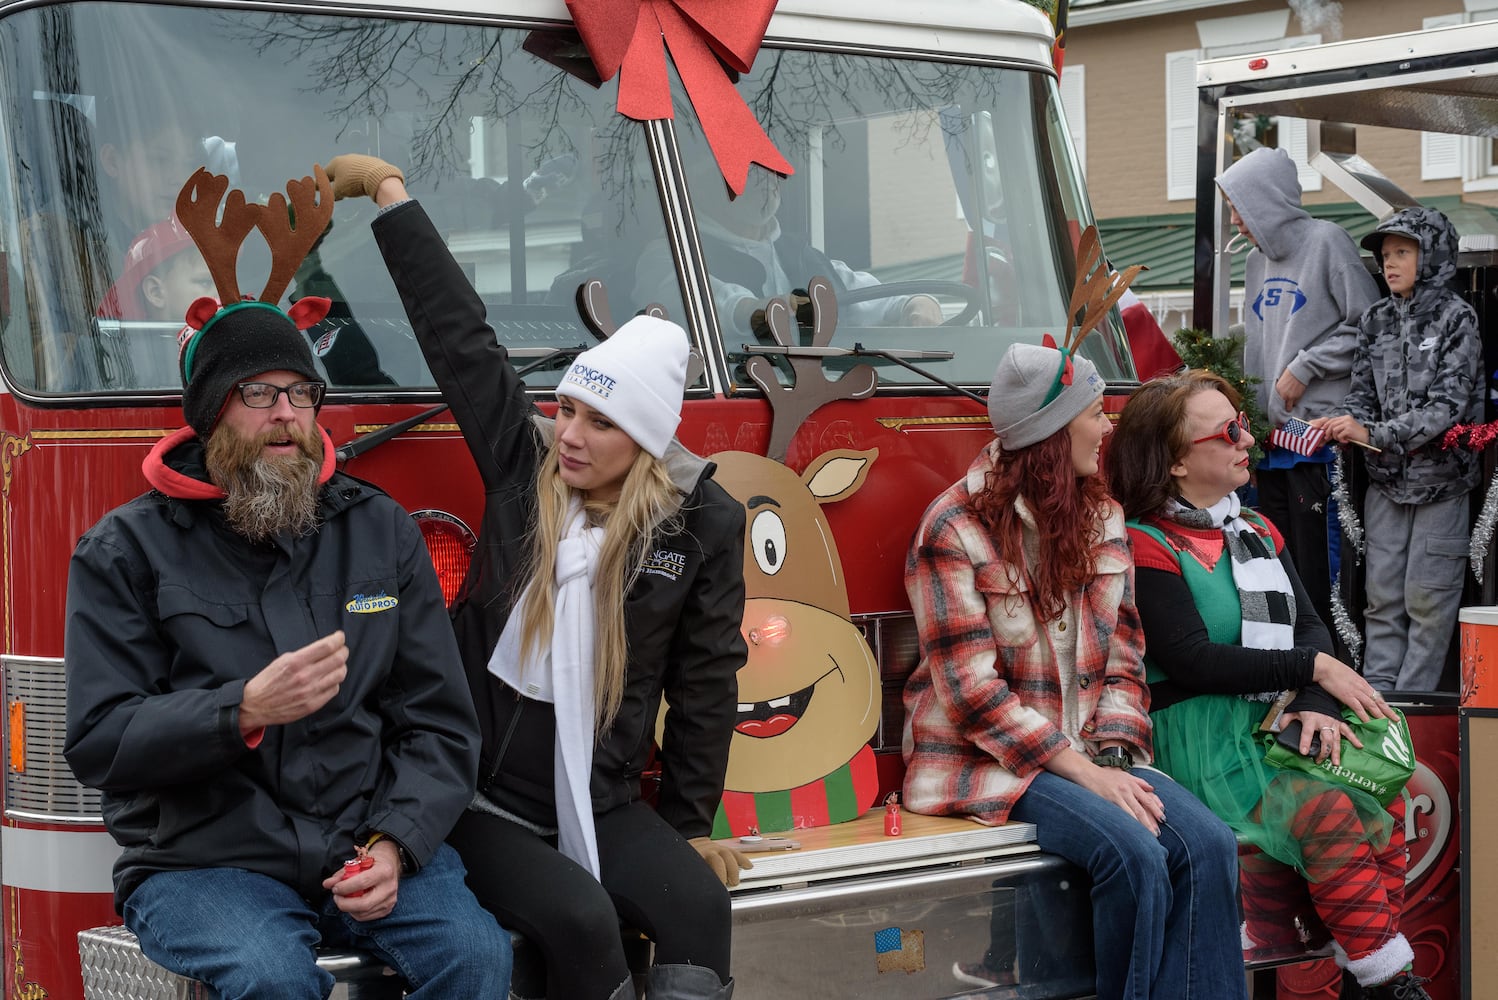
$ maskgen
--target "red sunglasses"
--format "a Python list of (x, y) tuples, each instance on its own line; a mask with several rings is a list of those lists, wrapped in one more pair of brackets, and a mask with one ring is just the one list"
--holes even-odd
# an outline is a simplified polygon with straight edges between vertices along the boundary
[(1202, 438), (1194, 439), (1192, 444), (1221, 439), (1232, 445), (1236, 445), (1240, 442), (1242, 435), (1249, 430), (1249, 420), (1241, 410), (1235, 417), (1228, 420), (1220, 431)]

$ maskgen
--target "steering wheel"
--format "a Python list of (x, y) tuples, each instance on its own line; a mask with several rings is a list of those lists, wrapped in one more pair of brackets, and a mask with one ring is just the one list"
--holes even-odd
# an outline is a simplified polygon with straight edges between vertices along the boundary
[(840, 305), (848, 305), (871, 300), (925, 294), (935, 297), (942, 296), (958, 297), (964, 300), (964, 307), (958, 314), (941, 322), (942, 326), (964, 326), (977, 315), (981, 306), (977, 288), (962, 282), (932, 279), (917, 279), (888, 282), (870, 286), (839, 291), (837, 297)]

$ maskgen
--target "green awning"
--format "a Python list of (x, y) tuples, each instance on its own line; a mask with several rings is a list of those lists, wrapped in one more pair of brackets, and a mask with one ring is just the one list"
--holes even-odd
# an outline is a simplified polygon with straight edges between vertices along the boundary
[[(1098, 225), (1106, 255), (1116, 268), (1145, 263), (1149, 268), (1131, 286), (1138, 292), (1189, 289), (1192, 285), (1194, 261), (1193, 244), (1195, 219), (1192, 213), (1099, 219)], [(1426, 198), (1423, 204), (1447, 214), (1461, 235), (1498, 234), (1498, 210), (1462, 200), (1459, 195)], [(1359, 204), (1348, 202), (1307, 206), (1313, 217), (1336, 222), (1358, 240), (1376, 227), (1377, 219)], [(1243, 264), (1247, 254), (1234, 255), (1232, 282), (1241, 285)]]

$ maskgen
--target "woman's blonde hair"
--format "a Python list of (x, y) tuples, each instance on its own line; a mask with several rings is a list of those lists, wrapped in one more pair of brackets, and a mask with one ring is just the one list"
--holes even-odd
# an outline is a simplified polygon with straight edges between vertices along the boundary
[[(605, 527), (593, 588), (595, 615), (595, 732), (602, 735), (612, 723), (622, 702), (628, 654), (624, 612), (626, 597), (654, 549), (657, 536), (673, 529), (684, 499), (663, 462), (642, 448), (626, 475), (618, 500), (607, 503), (584, 501), (584, 512), (589, 524)], [(522, 651), (527, 657), (550, 642), (555, 619), (556, 559), (573, 491), (559, 476), (558, 446), (554, 439), (537, 472), (537, 515), (525, 577), (531, 584), (521, 623)]]

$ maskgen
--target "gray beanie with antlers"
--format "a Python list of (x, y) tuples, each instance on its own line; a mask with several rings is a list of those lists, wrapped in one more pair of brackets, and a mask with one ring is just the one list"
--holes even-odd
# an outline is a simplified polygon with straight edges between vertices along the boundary
[(988, 408), (991, 422), (1004, 450), (1011, 452), (1041, 442), (1067, 425), (1104, 393), (1105, 384), (1091, 361), (1081, 357), (1071, 357), (1059, 349), (1035, 344), (1015, 344), (1008, 349), (998, 365), (988, 396)]

